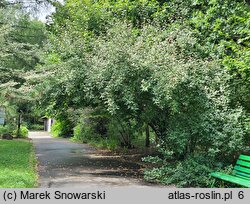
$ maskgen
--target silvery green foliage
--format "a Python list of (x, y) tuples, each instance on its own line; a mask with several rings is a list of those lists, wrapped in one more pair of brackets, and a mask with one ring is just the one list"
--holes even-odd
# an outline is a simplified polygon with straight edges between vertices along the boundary
[(225, 72), (216, 58), (202, 58), (203, 49), (198, 43), (192, 32), (184, 26), (174, 25), (165, 30), (152, 26), (145, 26), (141, 29), (136, 29), (124, 23), (118, 23), (108, 30), (105, 36), (97, 37), (88, 42), (81, 40), (72, 41), (70, 37), (65, 36), (59, 49), (63, 49), (60, 63), (54, 64), (56, 72), (56, 83), (51, 87), (50, 97), (54, 98), (54, 107), (63, 110), (68, 107), (101, 106), (114, 116), (119, 117), (128, 122), (132, 119), (141, 124), (149, 123), (161, 140), (161, 146), (166, 152), (170, 152), (174, 158), (182, 158), (197, 152), (204, 153), (214, 159), (222, 156), (231, 156), (241, 150), (245, 134), (242, 122), (244, 114), (241, 108), (231, 109), (229, 105), (229, 98), (230, 90), (227, 85), (229, 74)]
[[(101, 104), (103, 104), (111, 114), (131, 115), (135, 117), (142, 114), (151, 108), (156, 111), (155, 106), (159, 107), (158, 112), (160, 117), (160, 111), (167, 110), (165, 124), (165, 131), (162, 136), (162, 144), (167, 150), (172, 151), (176, 157), (181, 157), (193, 153), (198, 150), (206, 153), (213, 158), (219, 155), (229, 156), (238, 151), (242, 148), (244, 135), (244, 130), (241, 123), (243, 112), (240, 107), (237, 109), (229, 109), (229, 90), (227, 86), (228, 74), (220, 66), (216, 59), (203, 59), (198, 56), (202, 50), (196, 43), (196, 39), (192, 36), (192, 32), (185, 28), (174, 27), (168, 30), (161, 30), (151, 26), (145, 27), (140, 33), (128, 26), (123, 24), (114, 27), (109, 31), (105, 37), (100, 37), (95, 41), (93, 51), (88, 59), (89, 69), (86, 74), (87, 80), (84, 88), (86, 93), (91, 92), (92, 97), (97, 97)], [(148, 121), (154, 120), (155, 114), (146, 116)], [(225, 147), (225, 143), (230, 145)]]

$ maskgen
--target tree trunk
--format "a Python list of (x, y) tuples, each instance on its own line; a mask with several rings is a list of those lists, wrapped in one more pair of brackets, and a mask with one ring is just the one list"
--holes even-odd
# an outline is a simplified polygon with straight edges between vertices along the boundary
[(146, 126), (146, 137), (145, 146), (148, 147), (150, 146), (150, 131), (148, 123)]
[(18, 117), (18, 121), (17, 134), (17, 138), (21, 137), (20, 136), (21, 120), (21, 113), (19, 113)]
[(159, 139), (161, 136), (155, 127), (152, 123), (149, 123), (150, 128), (151, 127), (155, 134), (155, 141), (157, 145), (159, 140)]

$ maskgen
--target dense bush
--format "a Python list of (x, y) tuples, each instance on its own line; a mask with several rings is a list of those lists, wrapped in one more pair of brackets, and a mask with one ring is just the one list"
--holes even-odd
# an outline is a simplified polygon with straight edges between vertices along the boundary
[(197, 155), (191, 155), (184, 160), (179, 161), (169, 160), (165, 160), (158, 157), (151, 157), (143, 158), (144, 162), (154, 163), (156, 167), (152, 169), (147, 169), (144, 176), (147, 181), (152, 182), (158, 182), (167, 185), (174, 185), (177, 187), (234, 187), (234, 184), (225, 183), (222, 181), (216, 180), (209, 175), (210, 173), (215, 171), (219, 171), (223, 172), (227, 174), (231, 174), (233, 170), (233, 166), (229, 165), (224, 168), (222, 163), (218, 162), (214, 163), (206, 157), (206, 155), (201, 154)]
[(90, 141), (96, 137), (97, 137), (92, 126), (84, 123), (79, 123), (74, 129), (73, 139), (77, 141), (79, 141), (85, 143), (89, 142)]
[[(166, 185), (175, 185), (178, 187), (190, 187), (195, 186), (206, 187), (211, 186), (213, 181), (209, 175), (214, 169), (212, 165), (207, 158), (203, 154), (198, 156), (191, 156), (183, 161), (170, 161), (161, 163), (160, 167), (145, 171), (145, 179), (148, 181), (159, 182)], [(143, 160), (147, 162), (147, 159)]]
[(30, 130), (44, 130), (44, 125), (38, 124), (30, 124), (29, 127)]
[[(113, 150), (120, 146), (119, 141), (117, 137), (113, 137), (112, 134), (108, 134), (106, 137), (104, 137), (95, 131), (93, 124), (84, 122), (78, 124), (77, 125), (74, 129), (74, 135), (72, 139), (79, 142), (88, 143), (92, 144), (92, 145), (104, 148), (112, 149)], [(109, 130), (107, 131), (110, 133)]]
[(12, 126), (6, 125), (5, 126), (1, 125), (0, 126), (0, 135), (7, 133), (11, 133), (10, 134), (12, 133), (14, 128)]
[(67, 120), (60, 120), (58, 118), (52, 126), (51, 129), (52, 134), (56, 137), (71, 137), (73, 133), (72, 126), (72, 124)]
[[(78, 123), (74, 129), (74, 135), (73, 139), (82, 142), (87, 143), (91, 143), (97, 146), (104, 147), (110, 149), (114, 149), (121, 146), (132, 147), (131, 142), (133, 138), (133, 133), (130, 131), (133, 129), (124, 126), (126, 125), (120, 120), (116, 119), (112, 119), (112, 117), (107, 114), (105, 114), (99, 109), (85, 110), (85, 114), (81, 115)], [(126, 131), (129, 131), (130, 137), (126, 135)]]
[(17, 137), (17, 134), (19, 138), (27, 138), (28, 136), (28, 130), (26, 126), (21, 126), (19, 132), (19, 136), (18, 134), (18, 130), (16, 130), (18, 129), (14, 130), (13, 134)]
[[(5, 126), (0, 126), (0, 135), (2, 135), (6, 133), (8, 133), (17, 137), (17, 133), (18, 131), (19, 130), (15, 129), (15, 127), (7, 125)], [(28, 136), (28, 130), (26, 126), (22, 126), (20, 127), (19, 136), (21, 138), (27, 138)]]

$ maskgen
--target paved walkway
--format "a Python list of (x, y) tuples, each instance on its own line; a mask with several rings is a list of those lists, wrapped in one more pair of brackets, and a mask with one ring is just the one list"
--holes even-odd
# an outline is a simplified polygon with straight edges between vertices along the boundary
[(36, 154), (39, 164), (39, 183), (40, 187), (96, 187), (102, 186), (106, 187), (117, 186), (124, 186), (145, 187), (150, 186), (134, 176), (135, 170), (140, 168), (140, 166), (129, 161), (125, 162), (118, 160), (114, 157), (108, 156), (102, 156), (97, 154), (95, 149), (85, 144), (79, 144), (71, 142), (67, 139), (57, 138), (52, 138), (47, 132), (30, 132), (29, 136), (32, 140), (35, 146)]

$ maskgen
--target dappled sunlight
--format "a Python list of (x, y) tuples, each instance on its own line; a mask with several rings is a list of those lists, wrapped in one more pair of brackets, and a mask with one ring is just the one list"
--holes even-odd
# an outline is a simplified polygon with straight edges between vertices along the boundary
[(29, 131), (28, 137), (32, 139), (48, 139), (52, 138), (51, 134), (47, 132), (43, 131)]

